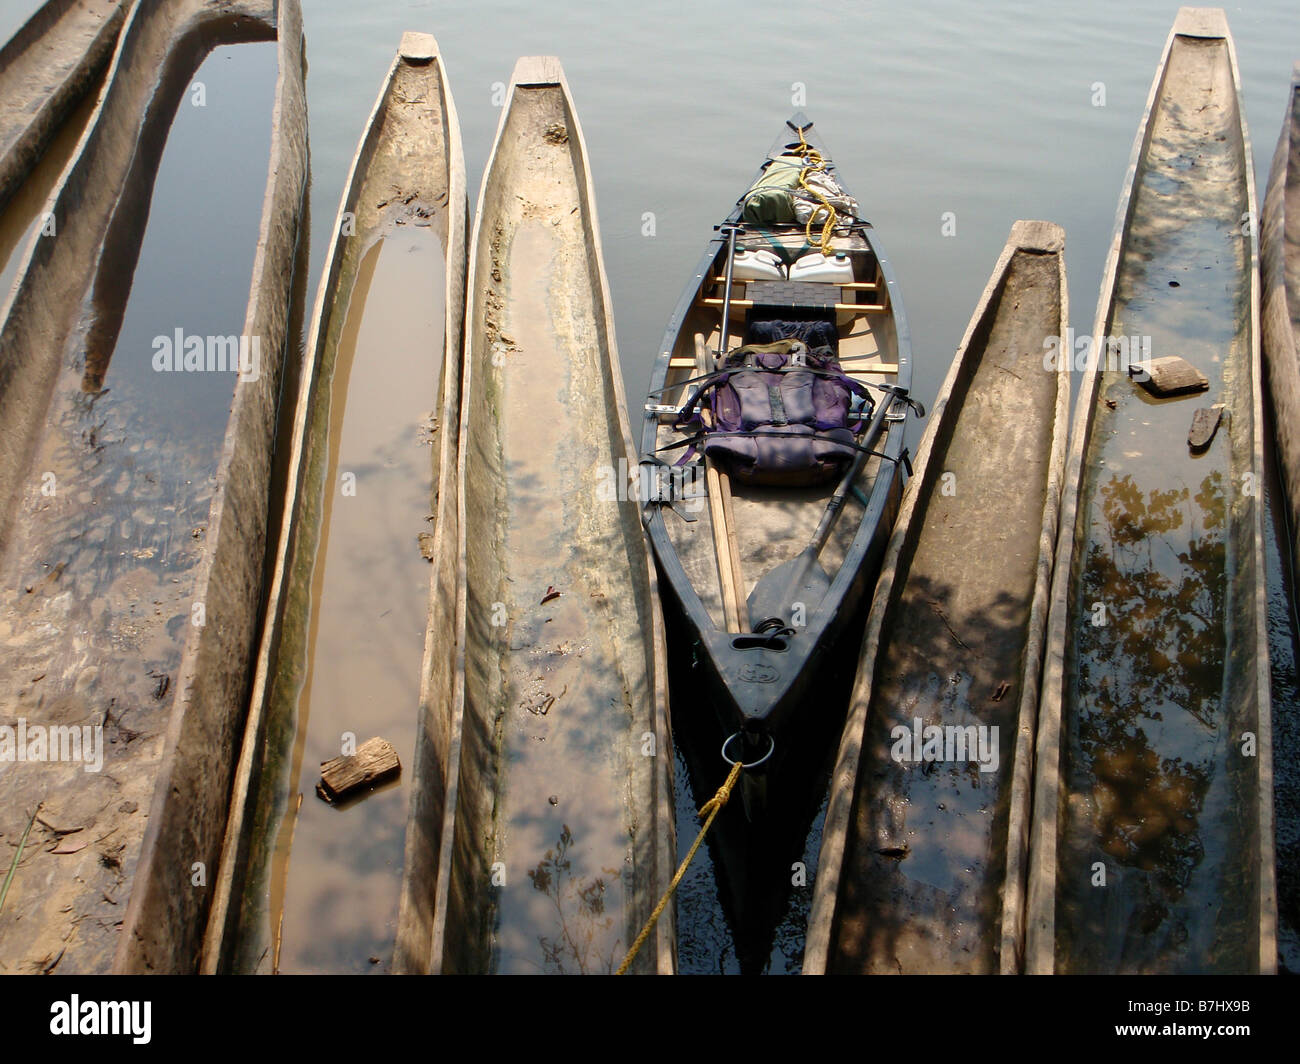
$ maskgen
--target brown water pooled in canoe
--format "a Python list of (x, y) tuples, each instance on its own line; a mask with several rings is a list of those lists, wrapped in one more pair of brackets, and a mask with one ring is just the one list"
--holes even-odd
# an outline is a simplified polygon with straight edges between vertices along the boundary
[[(290, 793), (306, 795), (296, 818), (292, 810), (279, 830), (271, 875), (270, 929), (282, 931), (278, 966), (285, 972), (357, 972), (378, 970), (369, 957), (387, 959), (391, 952), (398, 897), (429, 592), (429, 565), (420, 551), (419, 535), (429, 526), (431, 448), (437, 437), (430, 419), (439, 392), (445, 263), (438, 233), (407, 223), (374, 245), (362, 258), (342, 328), (325, 426), (327, 452), (320, 540), (308, 599), (296, 598), (297, 607), (310, 611), (305, 678), (290, 670), (275, 686), (276, 718), (296, 707), (297, 738), (293, 748)], [(355, 736), (355, 746), (378, 734), (394, 744), (404, 768), (400, 777), (355, 801), (332, 808), (312, 793), (321, 762), (340, 754), (345, 732)]]

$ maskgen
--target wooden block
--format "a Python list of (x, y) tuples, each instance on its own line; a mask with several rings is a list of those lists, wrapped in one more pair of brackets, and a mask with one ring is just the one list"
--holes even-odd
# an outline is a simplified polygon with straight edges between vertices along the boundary
[(1152, 360), (1148, 363), (1134, 364), (1129, 367), (1130, 376), (1153, 394), (1163, 397), (1205, 390), (1209, 385), (1208, 380), (1195, 366), (1178, 356), (1168, 356)]
[[(832, 309), (838, 312), (858, 314), (879, 313), (884, 312), (887, 306), (884, 302), (873, 304), (853, 303), (815, 304), (820, 309)], [(729, 305), (730, 309), (739, 310), (750, 309), (755, 306), (755, 301), (750, 299), (739, 299), (733, 298)], [(708, 307), (721, 307), (725, 301), (721, 298), (704, 297), (698, 301), (701, 305)]]
[(434, 37), (430, 34), (412, 31), (406, 31), (402, 36), (399, 47), (399, 53), (405, 61), (414, 65), (423, 65), (432, 61), (438, 52)]
[(1217, 404), (1211, 407), (1201, 408), (1195, 411), (1188, 437), (1188, 443), (1193, 452), (1198, 453), (1206, 449), (1214, 437), (1221, 420), (1223, 404)]
[(380, 737), (372, 737), (360, 745), (354, 754), (335, 758), (321, 764), (321, 778), (316, 787), (317, 794), (326, 802), (336, 802), (362, 789), (367, 789), (400, 772), (400, 764), (396, 751), (388, 741)]

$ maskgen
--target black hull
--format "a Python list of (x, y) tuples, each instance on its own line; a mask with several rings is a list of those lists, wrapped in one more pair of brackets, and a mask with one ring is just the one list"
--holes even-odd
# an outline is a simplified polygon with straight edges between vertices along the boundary
[[(805, 861), (809, 834), (825, 801), (836, 745), (845, 722), (869, 602), (877, 581), (904, 482), (897, 476), (886, 516), (878, 525), (860, 572), (835, 617), (806, 655), (807, 663), (777, 709), (788, 713), (773, 754), (761, 767), (743, 772), (741, 782), (715, 822), (708, 841), (725, 916), (730, 926), (742, 973), (760, 973), (769, 962), (774, 932), (792, 906), (791, 890), (806, 890), (804, 914), (810, 904), (816, 868), (809, 866), (797, 877), (797, 863)], [(707, 648), (708, 633), (693, 623), (661, 572), (661, 587), (668, 641), (675, 744), (686, 763), (697, 807), (714, 795), (731, 768), (722, 757), (723, 743), (740, 729), (740, 709)], [(689, 845), (698, 829), (698, 821), (678, 824), (679, 850)], [(741, 750), (734, 740), (726, 752), (734, 759)], [(814, 839), (811, 851), (815, 856), (820, 840)]]

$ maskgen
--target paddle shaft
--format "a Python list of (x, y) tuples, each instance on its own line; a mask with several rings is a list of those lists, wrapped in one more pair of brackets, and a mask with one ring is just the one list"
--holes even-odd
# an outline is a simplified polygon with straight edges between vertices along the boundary
[(828, 537), (833, 524), (863, 465), (882, 433), (886, 416), (892, 407), (896, 394), (892, 389), (878, 402), (865, 435), (858, 445), (860, 449), (841, 480), (825, 511), (808, 548), (814, 559), (818, 556)]

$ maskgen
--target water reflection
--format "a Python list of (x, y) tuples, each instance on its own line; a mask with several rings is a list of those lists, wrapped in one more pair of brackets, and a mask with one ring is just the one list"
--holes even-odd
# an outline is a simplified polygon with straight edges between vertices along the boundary
[[(1222, 471), (1214, 469), (1195, 486), (1144, 489), (1134, 474), (1116, 474), (1100, 484), (1094, 502), (1093, 535), (1081, 572), (1075, 723), (1072, 746), (1068, 846), (1093, 871), (1067, 866), (1061, 892), (1068, 908), (1077, 907), (1075, 932), (1124, 914), (1128, 936), (1154, 936), (1163, 929), (1172, 945), (1187, 941), (1186, 913), (1172, 907), (1192, 891), (1194, 876), (1207, 857), (1201, 821), (1224, 751), (1216, 738), (1228, 721), (1221, 694), (1225, 673), (1227, 509)], [(1095, 877), (1097, 859), (1112, 873), (1116, 866), (1146, 874), (1100, 886)]]
[(622, 957), (614, 955), (623, 943), (619, 939), (606, 954), (600, 951), (600, 944), (609, 941), (615, 918), (605, 910), (606, 883), (619, 877), (618, 869), (606, 868), (585, 882), (575, 874), (569, 853), (574, 844), (573, 833), (566, 822), (554, 848), (547, 849), (543, 858), (528, 875), (535, 890), (547, 896), (554, 905), (557, 934), (554, 938), (544, 935), (538, 937), (546, 974), (611, 974)]

